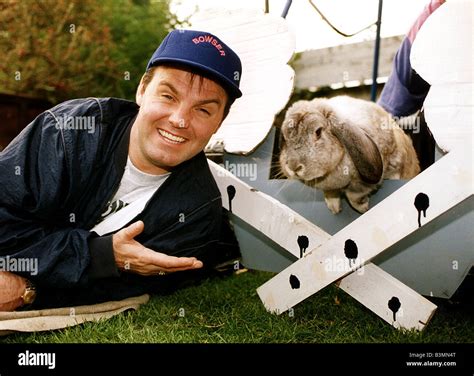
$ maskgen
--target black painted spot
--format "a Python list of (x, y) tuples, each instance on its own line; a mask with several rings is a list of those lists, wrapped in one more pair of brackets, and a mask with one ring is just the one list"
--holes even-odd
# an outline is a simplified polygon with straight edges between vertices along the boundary
[(393, 297), (388, 301), (388, 305), (389, 309), (393, 312), (393, 320), (396, 321), (396, 314), (400, 308), (401, 306), (401, 304), (398, 298), (397, 297)]
[(309, 245), (309, 240), (307, 236), (301, 235), (303, 236), (298, 236), (297, 241), (298, 244), (300, 248), (300, 258), (302, 258), (307, 249)]
[(426, 211), (429, 206), (429, 197), (425, 193), (419, 192), (415, 198), (414, 203), (415, 206), (418, 211), (418, 224), (420, 228), (421, 226), (421, 213), (423, 210), (423, 215), (426, 219)]
[(289, 278), (289, 281), (292, 289), (299, 289), (300, 287), (300, 282), (298, 278), (295, 275), (291, 274)]
[(233, 185), (229, 185), (227, 188), (227, 191), (229, 203), (229, 211), (232, 212), (232, 201), (235, 196), (236, 192), (236, 190), (234, 186)]
[(353, 240), (349, 239), (348, 238), (345, 242), (344, 249), (345, 256), (348, 258), (351, 266), (355, 263), (355, 260), (358, 256), (358, 248), (356, 244)]

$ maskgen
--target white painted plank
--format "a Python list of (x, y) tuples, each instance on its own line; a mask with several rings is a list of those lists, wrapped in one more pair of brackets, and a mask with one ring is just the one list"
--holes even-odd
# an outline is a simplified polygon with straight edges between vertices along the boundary
[(204, 10), (191, 17), (192, 29), (205, 30), (216, 34), (238, 54), (242, 62), (241, 90), (244, 96), (236, 100), (229, 114), (216, 134), (213, 135), (205, 151), (210, 153), (216, 144), (224, 144), (225, 151), (229, 153), (244, 154), (251, 153), (267, 136), (273, 123), (275, 115), (281, 111), (289, 100), (293, 88), (294, 70), (287, 64), (295, 50), (295, 39), (293, 34), (289, 29), (286, 20), (271, 14), (264, 14), (262, 10), (236, 9), (231, 10), (214, 8)]
[(270, 238), (279, 245), (295, 256), (300, 257), (300, 249), (296, 241), (299, 236), (303, 235), (308, 237), (309, 244), (314, 245), (320, 245), (327, 241), (330, 237), (326, 232), (310, 222), (299, 214), (265, 193), (257, 191), (239, 179), (222, 167), (209, 160), (209, 165), (221, 192), (223, 205), (226, 209), (230, 210), (229, 197), (227, 190), (229, 186), (233, 186), (236, 193), (231, 202), (232, 212), (240, 218)]
[[(210, 167), (223, 197), (223, 205), (226, 209), (230, 209), (228, 187), (233, 186), (236, 192), (231, 202), (233, 214), (245, 221), (297, 257), (301, 256), (297, 241), (298, 237), (303, 235), (308, 237), (308, 243), (312, 248), (316, 248), (330, 239), (330, 235), (275, 199), (261, 192), (256, 191), (226, 170), (213, 162), (209, 161)], [(422, 330), (431, 317), (436, 306), (379, 268), (369, 263), (362, 269), (363, 275), (359, 272), (353, 273), (342, 280), (340, 287), (390, 324), (398, 328)], [(381, 301), (386, 298), (385, 294), (395, 296), (402, 302), (404, 309), (404, 319), (389, 320), (393, 315), (387, 304), (388, 300)], [(333, 267), (338, 267), (337, 262), (333, 262)], [(376, 285), (376, 289), (371, 288)], [(416, 303), (415, 307), (412, 303)]]
[[(273, 312), (282, 313), (308, 297), (366, 263), (392, 245), (418, 229), (418, 213), (413, 201), (423, 192), (429, 199), (429, 206), (426, 211), (426, 217), (420, 216), (421, 224), (425, 224), (473, 194), (472, 166), (466, 165), (465, 161), (468, 151), (449, 153), (370, 210), (337, 233), (329, 240), (294, 263), (257, 289), (259, 295), (267, 309)], [(353, 241), (358, 248), (357, 263), (351, 266), (344, 252), (349, 240)], [(327, 259), (346, 264), (347, 268), (327, 268)]]
[[(423, 330), (426, 326), (436, 310), (437, 306), (384, 271), (376, 265), (369, 263), (341, 280), (339, 287), (372, 311), (388, 323), (396, 328), (401, 328), (411, 330)], [(396, 298), (400, 304), (399, 310), (394, 311), (389, 308), (389, 301), (395, 302)]]
[[(287, 61), (292, 57), (295, 47), (295, 40), (293, 35), (290, 39), (284, 35), (289, 32), (292, 34), (285, 19), (272, 14), (264, 14), (261, 9), (232, 9), (213, 8), (203, 10), (194, 15), (191, 20), (192, 28), (200, 28), (211, 31), (214, 30), (226, 42), (232, 43), (231, 47), (234, 48), (241, 58), (245, 61), (247, 54), (255, 54), (257, 58), (267, 59), (272, 56), (280, 56), (282, 60)], [(277, 44), (268, 44), (274, 41), (274, 35), (281, 36)]]

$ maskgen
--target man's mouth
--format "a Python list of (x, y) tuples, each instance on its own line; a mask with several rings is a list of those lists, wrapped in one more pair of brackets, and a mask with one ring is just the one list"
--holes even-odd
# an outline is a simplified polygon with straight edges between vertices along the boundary
[(185, 142), (186, 140), (185, 138), (175, 135), (161, 129), (158, 129), (158, 133), (166, 140), (170, 142), (175, 144), (179, 144)]

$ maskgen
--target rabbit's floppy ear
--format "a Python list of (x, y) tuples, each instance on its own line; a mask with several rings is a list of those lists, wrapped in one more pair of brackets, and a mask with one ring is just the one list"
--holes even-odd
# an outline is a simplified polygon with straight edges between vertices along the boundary
[(331, 131), (339, 140), (344, 146), (351, 158), (363, 181), (370, 184), (376, 184), (381, 180), (383, 173), (383, 164), (381, 155), (377, 146), (371, 137), (362, 129), (349, 123), (339, 121), (332, 116), (329, 116), (331, 127)]

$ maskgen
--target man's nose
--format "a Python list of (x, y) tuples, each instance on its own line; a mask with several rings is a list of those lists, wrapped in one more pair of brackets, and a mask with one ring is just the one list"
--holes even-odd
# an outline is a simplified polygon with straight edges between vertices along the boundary
[(178, 128), (187, 128), (189, 123), (188, 119), (187, 110), (181, 106), (174, 109), (169, 117), (169, 121), (173, 127)]

